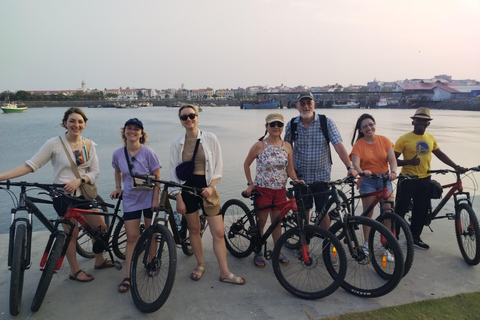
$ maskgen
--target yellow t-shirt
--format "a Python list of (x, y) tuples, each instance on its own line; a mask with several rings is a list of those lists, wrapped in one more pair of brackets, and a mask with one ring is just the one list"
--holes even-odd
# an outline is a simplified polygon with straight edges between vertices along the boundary
[(401, 172), (402, 174), (417, 175), (422, 179), (431, 175), (428, 172), (430, 168), (432, 151), (437, 150), (438, 146), (435, 138), (430, 133), (425, 133), (422, 135), (418, 135), (411, 132), (400, 137), (395, 144), (394, 151), (403, 154), (403, 159), (408, 160), (414, 158), (416, 154), (420, 160), (420, 164), (416, 166), (410, 165), (402, 166)]

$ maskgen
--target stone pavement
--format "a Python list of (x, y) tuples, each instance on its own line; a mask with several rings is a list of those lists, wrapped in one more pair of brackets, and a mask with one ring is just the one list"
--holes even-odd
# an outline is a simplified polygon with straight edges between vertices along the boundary
[(227, 253), (230, 270), (244, 277), (247, 283), (242, 286), (222, 283), (218, 281), (219, 271), (211, 244), (211, 237), (208, 229), (204, 237), (204, 251), (207, 271), (199, 282), (192, 281), (189, 277), (196, 265), (194, 257), (186, 257), (179, 248), (176, 279), (170, 297), (161, 309), (151, 314), (144, 314), (137, 310), (129, 293), (121, 294), (117, 292), (117, 286), (124, 276), (124, 272), (113, 269), (94, 270), (93, 261), (79, 257), (80, 266), (97, 277), (91, 283), (78, 283), (68, 279), (68, 266), (66, 262), (54, 277), (41, 309), (34, 314), (29, 310), (40, 275), (38, 264), (48, 235), (44, 232), (34, 233), (33, 262), (32, 267), (25, 272), (24, 291), (20, 315), (13, 317), (9, 314), (9, 293), (10, 273), (7, 266), (8, 235), (0, 235), (0, 319), (66, 319), (70, 320), (91, 319), (135, 319), (140, 317), (146, 319), (254, 319), (318, 319), (353, 312), (364, 311), (429, 299), (441, 298), (467, 292), (480, 291), (480, 266), (470, 266), (466, 264), (461, 255), (455, 238), (453, 221), (437, 220), (432, 225), (434, 232), (424, 229), (423, 240), (431, 246), (430, 250), (416, 250), (412, 269), (395, 290), (386, 296), (371, 299), (358, 297), (348, 294), (341, 288), (326, 298), (312, 301), (299, 299), (287, 292), (277, 281), (269, 260), (265, 269), (254, 268), (253, 255), (244, 259), (237, 259)]

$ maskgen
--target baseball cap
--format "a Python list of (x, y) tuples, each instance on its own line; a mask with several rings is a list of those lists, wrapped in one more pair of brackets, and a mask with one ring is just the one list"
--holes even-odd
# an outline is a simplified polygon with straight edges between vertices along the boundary
[(143, 124), (139, 119), (135, 118), (132, 118), (128, 120), (127, 121), (124, 126), (127, 126), (129, 124), (135, 124), (139, 126), (142, 130), (144, 129)]

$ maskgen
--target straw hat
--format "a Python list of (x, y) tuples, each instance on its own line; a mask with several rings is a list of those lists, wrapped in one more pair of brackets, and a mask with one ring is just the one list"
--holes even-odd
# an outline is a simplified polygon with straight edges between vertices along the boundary
[(416, 110), (415, 115), (411, 117), (411, 119), (418, 118), (422, 119), (433, 120), (430, 116), (430, 110), (429, 108), (425, 108), (421, 107)]

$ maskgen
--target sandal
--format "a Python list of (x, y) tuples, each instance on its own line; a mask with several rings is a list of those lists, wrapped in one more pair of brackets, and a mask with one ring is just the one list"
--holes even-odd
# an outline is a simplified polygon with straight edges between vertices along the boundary
[(205, 267), (200, 265), (199, 264), (193, 272), (192, 271), (191, 278), (192, 280), (197, 281), (201, 279), (205, 271)]
[(130, 278), (124, 278), (121, 283), (118, 287), (118, 291), (121, 293), (124, 293), (128, 291), (130, 287), (131, 283), (130, 282)]
[(254, 265), (258, 268), (264, 268), (265, 266), (265, 260), (263, 258), (263, 254), (261, 253), (256, 253), (254, 257)]
[(94, 269), (102, 269), (114, 267), (114, 265), (113, 261), (105, 259), (103, 263), (97, 266), (95, 264)]
[(281, 258), (279, 258), (279, 262), (284, 265), (288, 264), (289, 262), (288, 258), (281, 253), (280, 252)]
[(246, 282), (242, 277), (238, 276), (236, 276), (232, 273), (230, 273), (230, 275), (226, 278), (222, 279), (220, 276), (219, 280), (222, 282), (234, 284), (240, 285), (244, 285)]
[[(80, 282), (89, 282), (95, 279), (94, 278), (92, 275), (86, 273), (84, 270), (80, 269), (80, 270), (76, 272), (72, 275), (69, 275), (69, 279), (72, 280)], [(83, 272), (86, 276), (90, 277), (87, 279), (80, 279), (79, 280), (78, 275)]]

